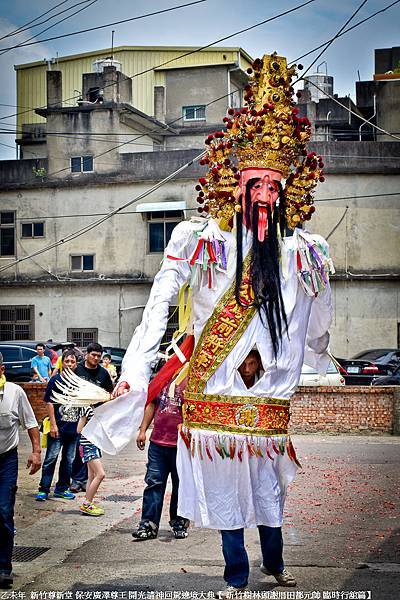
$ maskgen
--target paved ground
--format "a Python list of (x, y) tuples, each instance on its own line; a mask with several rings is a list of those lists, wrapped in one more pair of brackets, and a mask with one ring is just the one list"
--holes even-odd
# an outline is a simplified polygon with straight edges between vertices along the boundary
[[(119, 457), (105, 457), (107, 479), (102, 487), (102, 502), (107, 514), (99, 520), (79, 515), (76, 501), (52, 500), (40, 504), (34, 501), (39, 476), (29, 477), (24, 469), (27, 447), (24, 443), (21, 449), (20, 477), (16, 515), (16, 546), (37, 546), (51, 548), (32, 562), (14, 562), (15, 589), (21, 594), (8, 594), (0, 597), (33, 600), (52, 600), (53, 596), (43, 592), (63, 592), (60, 598), (77, 600), (138, 599), (164, 600), (196, 598), (221, 589), (223, 565), (218, 532), (192, 529), (187, 540), (174, 540), (167, 526), (168, 516), (165, 512), (158, 540), (138, 542), (131, 537), (132, 525), (139, 520), (146, 454), (138, 452), (132, 443)], [(256, 531), (249, 530), (245, 536), (252, 567), (250, 587), (253, 592), (263, 592), (263, 598), (367, 598), (386, 600), (400, 598), (400, 562), (399, 499), (400, 479), (399, 458), (400, 438), (387, 436), (295, 436), (294, 441), (303, 467), (291, 487), (286, 506), (286, 518), (284, 530), (286, 564), (298, 579), (297, 594), (279, 587), (258, 571), (260, 557)]]

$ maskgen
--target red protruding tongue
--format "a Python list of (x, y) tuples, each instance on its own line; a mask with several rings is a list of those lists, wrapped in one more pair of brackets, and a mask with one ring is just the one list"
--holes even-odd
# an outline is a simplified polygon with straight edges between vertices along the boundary
[(259, 207), (258, 216), (258, 241), (263, 242), (266, 237), (268, 228), (268, 217), (267, 208), (262, 206)]

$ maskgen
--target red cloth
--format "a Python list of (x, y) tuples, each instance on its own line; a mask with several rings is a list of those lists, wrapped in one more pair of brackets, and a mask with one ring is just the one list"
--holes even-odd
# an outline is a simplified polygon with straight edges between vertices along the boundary
[[(146, 406), (156, 398), (164, 387), (170, 382), (177, 371), (183, 366), (177, 355), (175, 353), (164, 365), (149, 384)], [(194, 335), (188, 335), (179, 347), (181, 351), (185, 356), (187, 361), (189, 360), (194, 350)]]

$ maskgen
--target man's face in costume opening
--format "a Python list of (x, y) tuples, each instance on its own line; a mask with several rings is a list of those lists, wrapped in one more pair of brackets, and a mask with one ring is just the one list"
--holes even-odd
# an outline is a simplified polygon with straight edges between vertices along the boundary
[[(255, 204), (258, 208), (258, 237), (259, 241), (263, 241), (267, 235), (268, 225), (268, 214), (272, 215), (276, 203), (279, 197), (279, 183), (282, 178), (282, 174), (275, 170), (263, 168), (249, 168), (241, 171), (241, 174), (239, 186), (242, 197), (243, 223), (248, 229), (252, 228), (252, 217)], [(250, 200), (251, 206), (247, 206)]]

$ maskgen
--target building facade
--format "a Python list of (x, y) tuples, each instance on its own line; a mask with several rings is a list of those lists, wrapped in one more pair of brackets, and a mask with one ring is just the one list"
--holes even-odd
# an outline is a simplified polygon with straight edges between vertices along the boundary
[[(126, 347), (141, 316), (153, 279), (159, 267), (164, 248), (177, 221), (197, 215), (194, 186), (203, 169), (195, 158), (202, 152), (204, 135), (219, 128), (228, 106), (239, 106), (249, 58), (241, 49), (220, 49), (218, 57), (207, 65), (200, 61), (195, 65), (161, 65), (162, 75), (153, 73), (148, 97), (150, 104), (135, 105), (135, 79), (128, 78), (113, 64), (103, 64), (98, 71), (81, 72), (80, 96), (72, 107), (62, 101), (71, 93), (63, 86), (69, 76), (66, 68), (75, 68), (72, 57), (58, 60), (63, 69), (47, 71), (47, 96), (36, 113), (37, 123), (26, 121), (24, 126), (43, 127), (43, 139), (19, 138), (23, 160), (0, 162), (0, 278), (2, 291), (0, 302), (0, 339), (70, 339), (83, 346), (92, 339), (108, 346)], [(399, 223), (400, 141), (318, 141), (311, 148), (323, 156), (327, 181), (317, 188), (317, 209), (309, 228), (327, 237), (337, 272), (332, 279), (334, 298), (334, 320), (332, 330), (332, 352), (345, 358), (368, 347), (398, 347), (400, 312)], [(177, 315), (172, 307), (169, 328), (173, 330)], [(38, 151), (40, 156), (28, 159), (28, 151)], [(101, 53), (91, 53), (90, 60), (101, 58)], [(24, 98), (25, 105), (32, 105), (32, 100)], [(44, 68), (36, 63), (31, 70)], [(161, 183), (174, 172), (174, 178)], [(46, 252), (34, 255), (46, 247)]]

